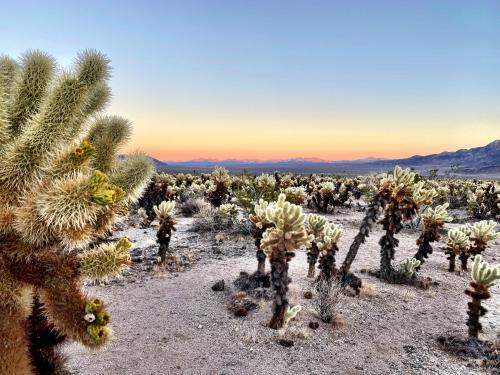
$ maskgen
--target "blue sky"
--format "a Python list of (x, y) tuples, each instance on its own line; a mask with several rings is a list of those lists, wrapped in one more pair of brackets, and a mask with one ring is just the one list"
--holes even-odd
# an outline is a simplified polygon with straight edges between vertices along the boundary
[(112, 82), (114, 97), (110, 110), (130, 118), (137, 128), (132, 144), (164, 159), (247, 157), (251, 158), (320, 157), (329, 159), (371, 156), (400, 156), (480, 145), (500, 136), (500, 2), (490, 1), (211, 1), (0, 1), (0, 52), (15, 56), (32, 47), (52, 53), (64, 65), (69, 65), (77, 52), (85, 48), (96, 48), (108, 54), (114, 67)]

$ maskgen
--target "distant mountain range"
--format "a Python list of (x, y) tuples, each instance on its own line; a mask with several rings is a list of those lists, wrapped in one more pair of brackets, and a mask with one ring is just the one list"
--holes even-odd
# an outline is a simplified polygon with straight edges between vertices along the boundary
[(500, 176), (500, 139), (485, 146), (451, 152), (446, 151), (441, 153), (423, 156), (418, 155), (402, 159), (384, 159), (370, 158), (358, 160), (349, 160), (331, 161), (314, 158), (263, 161), (255, 160), (209, 160), (203, 159), (178, 162), (165, 162), (153, 159), (158, 170), (168, 172), (205, 172), (210, 171), (217, 166), (222, 166), (235, 173), (246, 171), (250, 173), (258, 173), (280, 171), (285, 172), (308, 173), (326, 173), (355, 175), (386, 171), (397, 165), (414, 168), (419, 171), (425, 173), (433, 169), (438, 169), (440, 174)]

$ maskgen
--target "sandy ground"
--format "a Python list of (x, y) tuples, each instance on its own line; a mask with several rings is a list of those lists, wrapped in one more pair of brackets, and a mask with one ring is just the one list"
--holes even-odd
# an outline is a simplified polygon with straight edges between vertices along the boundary
[[(294, 347), (284, 347), (278, 344), (279, 333), (263, 326), (271, 317), (271, 302), (263, 301), (259, 309), (242, 318), (235, 317), (226, 307), (231, 292), (213, 292), (210, 287), (218, 280), (224, 279), (227, 287), (233, 288), (232, 283), (242, 269), (252, 273), (256, 269), (255, 249), (251, 238), (238, 235), (226, 235), (221, 243), (215, 240), (215, 233), (201, 235), (188, 231), (193, 219), (181, 218), (170, 248), (194, 262), (185, 272), (158, 274), (147, 261), (154, 258), (155, 228), (146, 229), (130, 228), (117, 232), (116, 236), (128, 235), (136, 243), (135, 258), (140, 258), (121, 280), (106, 285), (85, 287), (88, 292), (106, 298), (113, 316), (114, 342), (105, 352), (91, 353), (74, 343), (67, 347), (70, 368), (79, 374), (208, 374), (212, 375), (293, 374), (481, 374), (489, 373), (476, 361), (456, 358), (443, 351), (435, 339), (440, 335), (466, 336), (466, 306), (469, 298), (463, 293), (469, 282), (469, 276), (448, 273), (442, 242), (434, 246), (434, 252), (419, 273), (440, 283), (428, 290), (420, 290), (410, 286), (390, 285), (366, 274), (362, 275), (363, 283), (376, 291), (373, 296), (347, 297), (339, 312), (346, 325), (340, 329), (320, 322), (312, 307), (312, 301), (303, 299), (303, 292), (310, 289), (310, 282), (305, 277), (307, 267), (305, 251), (299, 251), (290, 264), (292, 282), (290, 294), (292, 304), (301, 304), (304, 308), (290, 324), (285, 336), (294, 340)], [(343, 224), (346, 231), (339, 245), (338, 261), (342, 261), (364, 213), (346, 210), (329, 217), (332, 221)], [(494, 339), (500, 332), (500, 286), (495, 286), (492, 298), (484, 303), (489, 312), (482, 320), (484, 332), (481, 338)], [(363, 268), (376, 269), (379, 261), (378, 240), (382, 232), (377, 228), (367, 243), (363, 245), (353, 266), (355, 273)], [(397, 262), (415, 254), (417, 231), (405, 230), (397, 236), (401, 242), (396, 254)], [(500, 263), (500, 243), (496, 242), (485, 254), (486, 260)], [(312, 321), (321, 323), (318, 330), (311, 330), (307, 324)]]

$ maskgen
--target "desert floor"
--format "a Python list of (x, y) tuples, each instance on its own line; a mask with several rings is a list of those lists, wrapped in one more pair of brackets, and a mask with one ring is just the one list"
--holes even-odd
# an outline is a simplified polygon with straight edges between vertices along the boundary
[[(255, 249), (251, 236), (231, 233), (199, 233), (190, 231), (193, 218), (180, 218), (171, 243), (171, 250), (193, 264), (181, 272), (160, 272), (151, 265), (155, 255), (155, 228), (142, 229), (131, 224), (114, 233), (116, 237), (127, 236), (135, 243), (133, 268), (119, 280), (103, 285), (85, 287), (88, 293), (103, 297), (108, 303), (113, 319), (114, 341), (104, 352), (92, 353), (73, 343), (66, 348), (71, 369), (80, 374), (211, 374), (215, 375), (288, 374), (484, 374), (489, 372), (476, 359), (458, 358), (442, 350), (436, 339), (441, 335), (467, 336), (467, 296), (463, 293), (469, 282), (469, 275), (449, 273), (442, 242), (434, 245), (434, 252), (422, 268), (420, 275), (430, 277), (438, 283), (427, 290), (403, 285), (391, 285), (367, 274), (361, 274), (365, 288), (359, 297), (345, 297), (340, 307), (336, 326), (320, 322), (314, 310), (312, 300), (303, 299), (303, 292), (312, 289), (310, 280), (305, 277), (307, 266), (305, 250), (298, 251), (290, 266), (292, 281), (290, 289), (291, 303), (303, 305), (303, 309), (290, 324), (286, 332), (277, 332), (264, 326), (271, 317), (271, 301), (261, 301), (260, 308), (251, 312), (245, 317), (236, 317), (226, 307), (235, 288), (232, 283), (241, 271), (253, 272), (256, 268)], [(328, 217), (334, 222), (344, 224), (345, 232), (339, 244), (338, 262), (342, 261), (363, 216), (362, 212), (344, 209)], [(482, 321), (484, 332), (480, 338), (494, 340), (500, 332), (500, 287), (496, 286), (485, 306), (489, 311)], [(383, 232), (377, 227), (359, 252), (352, 269), (359, 275), (359, 269), (377, 269), (379, 260), (378, 240)], [(396, 263), (415, 253), (418, 231), (405, 229), (397, 237), (401, 240), (396, 255)], [(486, 261), (500, 263), (500, 242), (496, 241), (485, 253)], [(226, 291), (214, 292), (210, 287), (220, 279), (225, 279)], [(294, 340), (294, 347), (284, 347), (277, 342), (282, 337)], [(307, 326), (311, 321), (320, 323), (319, 329), (313, 330)]]

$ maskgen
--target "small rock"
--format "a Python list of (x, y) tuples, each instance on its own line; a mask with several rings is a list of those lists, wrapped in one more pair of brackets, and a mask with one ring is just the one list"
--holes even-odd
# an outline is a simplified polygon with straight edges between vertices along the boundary
[(313, 321), (309, 322), (309, 325), (308, 325), (310, 329), (315, 330), (319, 328), (319, 323), (317, 322), (311, 322)]
[(311, 291), (308, 291), (304, 292), (304, 298), (307, 299), (312, 299), (313, 297), (313, 293)]
[(225, 283), (224, 279), (218, 281), (211, 287), (213, 291), (218, 291), (216, 292), (224, 291), (225, 287)]
[(294, 342), (291, 340), (281, 339), (277, 341), (279, 342), (278, 343), (283, 346), (286, 347), (292, 347), (294, 346)]

